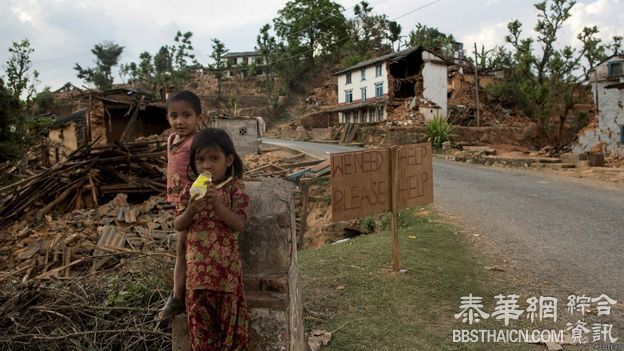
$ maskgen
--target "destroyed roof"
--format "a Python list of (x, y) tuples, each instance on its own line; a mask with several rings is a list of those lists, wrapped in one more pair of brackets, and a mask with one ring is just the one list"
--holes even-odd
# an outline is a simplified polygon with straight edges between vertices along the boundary
[(84, 124), (86, 120), (86, 113), (87, 109), (81, 109), (81, 110), (74, 112), (69, 115), (58, 118), (56, 118), (52, 125), (51, 124), (50, 128), (57, 128), (65, 126), (71, 122), (75, 122), (79, 124)]
[(249, 51), (245, 52), (230, 52), (222, 56), (224, 58), (234, 57), (251, 56), (260, 56), (260, 51)]
[(617, 57), (621, 59), (624, 59), (624, 54), (613, 54), (594, 66), (593, 68), (587, 71), (587, 75), (588, 74), (593, 71), (599, 66), (610, 60), (615, 57)]
[(56, 90), (51, 93), (55, 93), (71, 91), (82, 91), (82, 90), (74, 85), (70, 82), (68, 82), (63, 85), (63, 86)]
[(420, 46), (416, 46), (396, 52), (385, 55), (375, 58), (364, 61), (350, 67), (340, 70), (332, 75), (337, 75), (360, 68), (372, 65), (379, 62), (388, 61), (397, 61), (402, 59), (416, 51), (420, 50), (429, 52), (432, 55), (440, 59), (440, 61), (444, 61), (443, 59), (436, 55), (432, 52)]

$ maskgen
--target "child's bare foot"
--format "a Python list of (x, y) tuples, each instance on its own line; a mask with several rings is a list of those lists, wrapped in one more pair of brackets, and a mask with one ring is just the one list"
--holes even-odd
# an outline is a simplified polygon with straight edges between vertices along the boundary
[(184, 301), (174, 298), (173, 295), (170, 295), (162, 309), (160, 310), (155, 319), (159, 321), (164, 321), (168, 320), (172, 318), (177, 314), (185, 312), (186, 307)]

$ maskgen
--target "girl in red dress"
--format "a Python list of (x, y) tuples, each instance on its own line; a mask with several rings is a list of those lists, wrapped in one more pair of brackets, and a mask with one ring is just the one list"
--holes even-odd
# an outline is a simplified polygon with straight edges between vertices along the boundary
[(202, 197), (190, 196), (189, 185), (182, 192), (174, 225), (177, 231), (187, 231), (186, 244), (186, 304), (188, 316), (190, 340), (192, 350), (245, 350), (248, 342), (248, 325), (247, 310), (242, 281), (242, 264), (238, 244), (238, 235), (243, 229), (246, 222), (249, 202), (242, 180), (243, 164), (236, 152), (232, 141), (226, 132), (220, 129), (209, 128), (196, 133), (192, 143), (190, 153), (190, 172), (195, 175), (206, 172), (211, 172), (213, 182)]

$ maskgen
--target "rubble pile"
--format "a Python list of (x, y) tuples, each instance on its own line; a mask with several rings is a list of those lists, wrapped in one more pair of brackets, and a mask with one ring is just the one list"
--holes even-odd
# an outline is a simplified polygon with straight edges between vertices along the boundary
[(85, 145), (74, 152), (66, 159), (37, 174), (4, 187), (0, 188), (0, 228), (25, 216), (31, 221), (36, 220), (41, 221), (45, 215), (53, 211), (65, 212), (77, 209), (95, 208), (99, 206), (100, 198), (112, 197), (119, 192), (141, 194), (141, 196), (158, 194), (165, 189), (166, 158), (165, 141), (158, 139), (154, 141), (141, 141), (120, 145), (106, 145), (93, 147), (93, 143)]
[(433, 104), (435, 108), (439, 107), (434, 103), (422, 98), (418, 98), (414, 97), (413, 99), (406, 99), (399, 105), (388, 111), (387, 119), (384, 122), (386, 126), (405, 126), (418, 125), (425, 126), (425, 117), (418, 110), (419, 106), (427, 107), (432, 104)]
[[(448, 104), (449, 108), (448, 113), (448, 119), (457, 125), (468, 126), (477, 126), (476, 113), (477, 105), (476, 98), (476, 94), (474, 82), (470, 82), (462, 79), (459, 88), (451, 90), (451, 95)], [(523, 116), (520, 112), (503, 108), (499, 104), (487, 102), (487, 94), (481, 87), (480, 91), (479, 112), (479, 126), (496, 126), (500, 125), (515, 126), (526, 124), (529, 120), (528, 118)]]
[(172, 236), (173, 212), (161, 196), (151, 197), (141, 204), (129, 205), (126, 194), (118, 194), (113, 200), (95, 209), (79, 209), (55, 218), (48, 214), (41, 223), (31, 223), (20, 219), (0, 232), (0, 347), (22, 345), (24, 349), (66, 350), (121, 349), (146, 349), (165, 350), (171, 348), (170, 333), (152, 320), (161, 306), (170, 290), (174, 259)]

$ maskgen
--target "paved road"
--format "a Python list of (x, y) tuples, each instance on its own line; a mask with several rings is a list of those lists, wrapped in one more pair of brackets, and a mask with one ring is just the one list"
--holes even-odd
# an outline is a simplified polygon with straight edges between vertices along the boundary
[[(623, 262), (624, 242), (624, 189), (600, 187), (566, 179), (546, 176), (529, 171), (491, 168), (452, 162), (434, 160), (434, 188), (435, 206), (445, 212), (458, 217), (460, 222), (480, 233), (504, 254), (514, 261), (534, 279), (548, 283), (567, 293), (599, 295), (604, 292), (619, 300), (624, 299), (624, 268)], [(343, 152), (353, 148), (335, 145), (265, 139), (267, 143), (289, 147), (326, 157), (328, 152)]]
[(344, 146), (340, 145), (320, 143), (296, 141), (277, 139), (266, 138), (262, 137), (262, 143), (267, 144), (275, 145), (293, 149), (312, 155), (312, 156), (324, 159), (328, 159), (330, 153), (337, 153), (358, 150), (364, 150), (360, 147)]
[(479, 231), (522, 267), (532, 273), (534, 278), (553, 284), (572, 293), (610, 293), (618, 297), (624, 290), (624, 266), (622, 262), (624, 247), (624, 190), (615, 188), (584, 184), (578, 181), (542, 175), (528, 171), (490, 168), (446, 161), (435, 161), (434, 166), (434, 187), (435, 205), (446, 212), (460, 216), (460, 220)]

